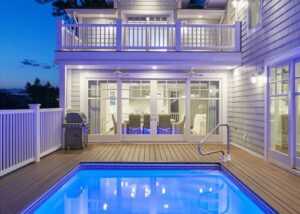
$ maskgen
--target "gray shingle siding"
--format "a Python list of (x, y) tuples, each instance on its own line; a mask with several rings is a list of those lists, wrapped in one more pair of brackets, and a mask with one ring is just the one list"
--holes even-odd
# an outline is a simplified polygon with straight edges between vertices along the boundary
[(80, 72), (73, 71), (71, 75), (71, 95), (72, 93), (71, 100), (71, 110), (76, 112), (80, 112)]
[[(232, 128), (231, 140), (234, 142), (260, 154), (263, 154), (264, 148), (264, 101), (265, 97), (264, 92), (264, 86), (259, 86), (251, 83), (250, 78), (253, 74), (263, 68), (265, 59), (282, 54), (286, 51), (300, 46), (300, 4), (299, 0), (263, 0), (262, 9), (262, 19), (263, 23), (261, 28), (255, 32), (249, 33), (247, 27), (247, 10), (244, 8), (237, 12), (237, 19), (242, 21), (242, 39), (241, 43), (242, 59), (242, 66), (237, 69), (239, 71), (233, 72), (229, 92), (230, 97), (228, 107), (228, 121)], [(228, 13), (226, 19), (230, 24), (234, 19), (234, 11), (231, 5), (231, 0), (228, 3)]]

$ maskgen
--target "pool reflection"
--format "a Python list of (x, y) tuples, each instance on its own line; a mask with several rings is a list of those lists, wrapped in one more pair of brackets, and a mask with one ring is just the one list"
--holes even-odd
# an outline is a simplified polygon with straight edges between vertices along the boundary
[(245, 195), (226, 177), (218, 171), (206, 170), (208, 171), (186, 171), (176, 170), (167, 172), (154, 170), (150, 171), (134, 170), (136, 171), (122, 170), (117, 171), (113, 170), (104, 171), (88, 170), (84, 170), (79, 173), (50, 198), (46, 202), (38, 211), (47, 210), (47, 206), (54, 210), (55, 213), (149, 213), (153, 214), (158, 213), (243, 213), (250, 209), (252, 213), (261, 213), (258, 207)]

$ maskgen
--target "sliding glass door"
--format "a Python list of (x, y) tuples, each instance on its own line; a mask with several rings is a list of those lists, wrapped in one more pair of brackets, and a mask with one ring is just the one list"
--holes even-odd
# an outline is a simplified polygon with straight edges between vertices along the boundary
[(268, 72), (268, 77), (269, 113), (268, 142), (268, 158), (283, 165), (294, 168), (300, 168), (300, 62), (292, 60), (292, 61), (274, 66), (269, 67)]
[(122, 140), (130, 140), (134, 141), (141, 140), (139, 141), (151, 140), (151, 136), (153, 132), (151, 129), (151, 117), (150, 115), (152, 111), (151, 108), (151, 80), (123, 80), (121, 84), (122, 104), (122, 126), (121, 124), (122, 130)]
[(117, 82), (114, 80), (88, 80), (88, 117), (90, 124), (90, 133), (94, 135), (116, 135), (117, 133)]
[(129, 141), (153, 141), (157, 140), (176, 141), (180, 141), (184, 140), (185, 125), (186, 121), (186, 103), (185, 99), (186, 95), (185, 85), (185, 81), (169, 80), (122, 80), (122, 140)]
[[(192, 123), (190, 129), (191, 134), (194, 136), (203, 136), (205, 135), (219, 124), (219, 106), (220, 100), (219, 85), (219, 81), (200, 80), (198, 81), (191, 81), (191, 90), (190, 115)], [(217, 132), (214, 134), (218, 134), (218, 130)]]
[(295, 120), (297, 124), (296, 127), (296, 132), (295, 137), (296, 135), (296, 140), (295, 145), (296, 143), (295, 150), (296, 150), (295, 153), (296, 158), (295, 163), (295, 167), (298, 169), (300, 169), (300, 61), (297, 61), (295, 65), (295, 88), (296, 106), (296, 120)]
[[(120, 79), (116, 80), (94, 79), (87, 79), (87, 94), (86, 111), (90, 124), (90, 136), (93, 142), (116, 142), (120, 141), (131, 142), (145, 142), (149, 141), (156, 142), (166, 141), (171, 142), (180, 142), (184, 141), (197, 142), (202, 138), (221, 121), (221, 80), (157, 79)], [(213, 142), (222, 142), (222, 133), (217, 130), (211, 138)]]
[(289, 106), (288, 92), (289, 80), (289, 65), (285, 65), (276, 67), (270, 69), (270, 149), (286, 155), (281, 156), (286, 160), (281, 160), (284, 162), (288, 162), (288, 128), (289, 110), (288, 112)]

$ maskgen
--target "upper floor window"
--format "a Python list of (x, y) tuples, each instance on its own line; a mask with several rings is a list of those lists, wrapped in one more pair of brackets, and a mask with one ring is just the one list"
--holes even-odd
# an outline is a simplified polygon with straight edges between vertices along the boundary
[(262, 1), (260, 0), (249, 0), (248, 13), (248, 27), (251, 31), (260, 27), (262, 22)]

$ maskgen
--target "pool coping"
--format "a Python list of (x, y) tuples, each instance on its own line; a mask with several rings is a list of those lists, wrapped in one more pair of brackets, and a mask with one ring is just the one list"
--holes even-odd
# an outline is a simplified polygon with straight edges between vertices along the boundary
[(184, 169), (195, 170), (219, 170), (223, 173), (245, 194), (250, 197), (252, 201), (266, 213), (278, 213), (274, 208), (261, 197), (239, 179), (228, 169), (222, 164), (218, 162), (207, 162), (200, 163), (195, 162), (183, 163), (177, 162), (167, 163), (147, 162), (143, 163), (139, 162), (132, 162), (128, 163), (120, 162), (81, 162), (72, 169), (64, 176), (52, 186), (29, 204), (21, 211), (22, 214), (26, 214), (31, 213), (49, 198), (50, 194), (51, 195), (64, 185), (72, 176), (80, 170), (87, 169), (93, 169), (114, 170), (118, 169), (127, 170), (140, 170), (144, 169), (149, 170), (180, 170)]

